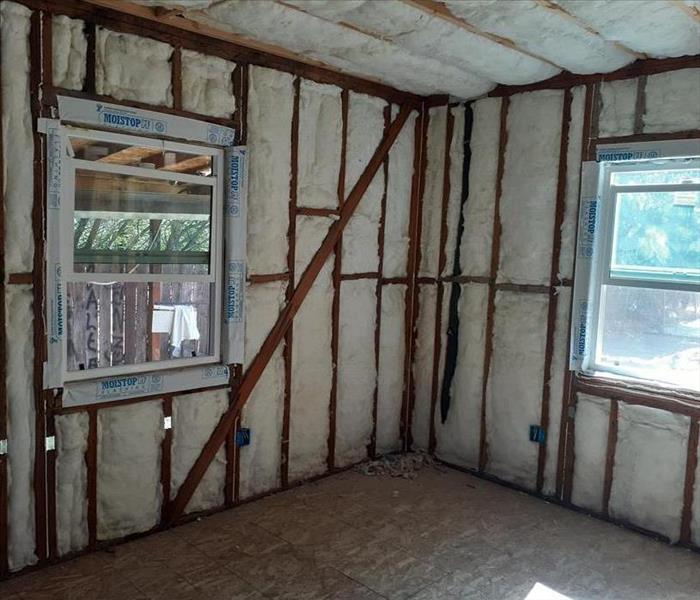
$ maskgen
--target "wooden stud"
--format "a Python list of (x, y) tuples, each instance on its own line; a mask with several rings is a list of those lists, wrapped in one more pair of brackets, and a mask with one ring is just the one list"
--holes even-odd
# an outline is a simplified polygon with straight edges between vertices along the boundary
[(498, 157), (496, 193), (494, 207), (492, 243), (491, 252), (489, 289), (487, 309), (487, 316), (485, 332), (485, 349), (482, 376), (482, 389), (480, 425), (479, 471), (484, 472), (488, 458), (488, 451), (486, 439), (486, 402), (490, 364), (493, 347), (493, 339), (495, 300), (496, 290), (495, 281), (499, 265), (501, 228), (500, 217), (500, 204), (502, 192), (502, 183), (504, 171), (506, 146), (508, 141), (507, 126), (507, 121), (509, 105), (509, 98), (502, 99), (500, 118), (499, 151)]
[(635, 116), (634, 114), (634, 134), (638, 135), (643, 133), (644, 120), (644, 116), (646, 112), (646, 93), (647, 75), (642, 75), (637, 78), (636, 87)]
[(86, 54), (86, 73), (84, 83), (83, 91), (88, 94), (96, 94), (96, 36), (97, 26), (94, 21), (87, 21), (84, 26), (85, 28), (85, 36), (87, 45)]
[(95, 549), (97, 544), (97, 466), (98, 436), (97, 409), (92, 406), (87, 409), (89, 420), (89, 424), (86, 454), (85, 458), (87, 474), (87, 512), (89, 547), (91, 549)]
[(171, 73), (173, 108), (177, 110), (182, 110), (183, 104), (182, 91), (182, 48), (178, 45), (173, 50), (171, 58)]
[[(668, 133), (647, 133), (633, 134), (625, 136), (599, 138), (595, 139), (595, 145), (610, 144), (623, 144), (640, 142), (663, 141), (675, 140), (694, 139), (700, 138), (700, 129), (694, 129)], [(596, 158), (592, 153), (591, 159)]]
[(680, 539), (681, 544), (689, 545), (692, 544), (692, 531), (691, 529), (693, 518), (694, 491), (697, 472), (698, 458), (699, 419), (696, 417), (691, 419), (689, 428), (684, 486), (684, 495)]
[(58, 558), (57, 535), (57, 509), (56, 486), (56, 468), (58, 448), (58, 439), (56, 438), (55, 417), (53, 410), (49, 407), (46, 420), (47, 425), (46, 432), (47, 436), (53, 436), (56, 443), (55, 449), (47, 451), (46, 463), (47, 513), (48, 558), (52, 560)]
[(167, 393), (162, 399), (162, 409), (164, 418), (171, 417), (171, 429), (164, 429), (164, 435), (161, 444), (161, 472), (160, 477), (162, 493), (161, 518), (160, 523), (164, 523), (168, 513), (168, 509), (171, 495), (171, 476), (173, 429), (174, 423), (172, 422), (173, 408), (173, 396)]
[(379, 272), (363, 272), (361, 273), (348, 273), (340, 275), (340, 281), (350, 281), (372, 279), (379, 279)]
[(247, 279), (250, 284), (259, 284), (272, 282), (287, 281), (289, 280), (289, 273), (285, 272), (286, 273), (260, 274), (254, 274), (248, 275)]
[(340, 210), (332, 208), (322, 208), (310, 207), (298, 206), (296, 212), (297, 216), (306, 215), (304, 216), (322, 217), (332, 217), (336, 216), (340, 214)]
[(236, 109), (234, 115), (234, 126), (236, 130), (237, 144), (244, 145), (247, 143), (247, 116), (248, 98), (249, 76), (249, 69), (247, 64), (238, 64), (233, 72), (233, 83), (234, 95), (236, 99)]
[(612, 487), (613, 475), (617, 441), (619, 405), (617, 399), (611, 399), (608, 432), (606, 456), (602, 509), (605, 516), (609, 516), (609, 505)]

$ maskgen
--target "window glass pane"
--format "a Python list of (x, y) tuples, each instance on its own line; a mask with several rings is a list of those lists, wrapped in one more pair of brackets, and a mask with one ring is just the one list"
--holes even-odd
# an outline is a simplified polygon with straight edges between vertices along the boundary
[(104, 285), (72, 282), (67, 284), (67, 371), (74, 371), (122, 365), (131, 365), (154, 361), (165, 361), (177, 358), (209, 356), (213, 354), (213, 342), (210, 338), (210, 318), (212, 314), (213, 284), (197, 282), (157, 283), (117, 283)]
[(621, 277), (659, 278), (680, 281), (700, 281), (700, 192), (696, 191), (680, 192), (617, 193), (617, 208), (611, 260), (611, 275)]
[(611, 174), (611, 184), (616, 186), (631, 185), (637, 186), (642, 185), (674, 184), (695, 183), (700, 183), (700, 169), (694, 169), (689, 169), (646, 170), (634, 171), (616, 171)]
[(74, 225), (74, 272), (93, 271), (115, 273), (158, 273), (162, 272), (208, 274), (210, 261), (212, 186), (206, 185), (166, 181), (134, 176), (76, 169)]
[(70, 136), (70, 142), (75, 158), (105, 163), (134, 166), (139, 166), (173, 172), (187, 173), (208, 176), (212, 176), (212, 156), (193, 152), (186, 152), (165, 150), (157, 144), (145, 139), (143, 144), (134, 146), (115, 141), (97, 140)]
[(601, 325), (598, 354), (596, 362), (600, 366), (622, 374), (671, 384), (690, 389), (700, 390), (700, 293), (694, 292), (647, 289), (625, 286), (603, 286), (601, 301)]

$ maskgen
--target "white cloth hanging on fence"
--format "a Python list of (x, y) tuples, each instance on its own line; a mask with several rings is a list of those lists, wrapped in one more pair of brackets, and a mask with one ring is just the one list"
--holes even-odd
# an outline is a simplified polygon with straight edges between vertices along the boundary
[(169, 345), (173, 347), (172, 357), (180, 357), (182, 350), (182, 343), (187, 340), (192, 340), (196, 341), (200, 339), (200, 333), (197, 326), (197, 312), (194, 306), (188, 305), (174, 305), (174, 312), (173, 323), (170, 336)]

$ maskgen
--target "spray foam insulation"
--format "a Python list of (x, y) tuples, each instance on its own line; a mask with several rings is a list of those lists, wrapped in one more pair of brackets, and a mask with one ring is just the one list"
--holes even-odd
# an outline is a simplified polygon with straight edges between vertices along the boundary
[(422, 201), (421, 250), (419, 275), (433, 277), (438, 276), (438, 267), (443, 197), (443, 190), (445, 155), (445, 142), (448, 107), (442, 106), (429, 109), (429, 116), (426, 153), (427, 161), (425, 171), (425, 185)]
[[(386, 208), (384, 228), (384, 249), (382, 270), (384, 277), (400, 277), (406, 275), (409, 244), (409, 229), (414, 153), (416, 112), (412, 112), (389, 153), (388, 176), (386, 196)], [(396, 118), (399, 109), (394, 105), (392, 109), (392, 120)]]
[(464, 230), (461, 243), (460, 256), (462, 274), (472, 276), (490, 276), (490, 267), (495, 197), (496, 197), (497, 169), (499, 150), (501, 98), (487, 98), (473, 102), (473, 125), (470, 143), (471, 157), (469, 169), (469, 185), (468, 196), (463, 208)]
[[(470, 284), (462, 284), (458, 307), (459, 320), (457, 361), (450, 392), (451, 398), (450, 406), (446, 421), (442, 424), (440, 416), (436, 414), (436, 455), (450, 463), (470, 468), (478, 467), (479, 457), (483, 370), (485, 346), (486, 312), (488, 301), (488, 286), (483, 284)], [(445, 293), (448, 303), (450, 291), (448, 286)]]
[(130, 34), (113, 32), (98, 26), (96, 38), (96, 93), (111, 96), (119, 100), (137, 101), (155, 105), (172, 106), (172, 71), (170, 61), (173, 49), (169, 44)]
[(297, 206), (324, 208), (338, 208), (338, 186), (341, 158), (342, 136), (342, 122), (341, 89), (335, 86), (320, 84), (301, 79), (299, 103), (298, 179)]
[(89, 416), (87, 412), (78, 412), (55, 416), (56, 440), (56, 520), (58, 554), (62, 555), (81, 550), (86, 547), (88, 542), (87, 509), (87, 466), (85, 460), (85, 454), (88, 444)]
[(486, 397), (486, 415), (488, 454), (487, 472), (531, 490), (535, 487), (538, 458), (538, 444), (529, 441), (529, 425), (540, 424), (548, 302), (548, 295), (498, 291), (495, 300), (493, 346)]
[(97, 537), (101, 540), (120, 538), (130, 534), (149, 530), (159, 522), (162, 499), (162, 491), (160, 482), (161, 470), (161, 446), (164, 435), (163, 413), (160, 399), (101, 410), (98, 415), (97, 486)]
[[(646, 103), (646, 109), (643, 119), (643, 133), (664, 133), (700, 129), (700, 68), (685, 69), (654, 75), (650, 75), (647, 79), (645, 91)], [(696, 37), (700, 41), (700, 34)]]
[(252, 66), (249, 72), (248, 115), (249, 180), (247, 210), (247, 268), (249, 273), (257, 274), (286, 272), (287, 263), (291, 161), (291, 128), (294, 92), (292, 75), (269, 69)]
[(373, 427), (373, 404), (377, 375), (375, 359), (376, 280), (342, 281), (340, 289), (339, 338), (337, 374), (336, 444), (335, 465), (341, 467), (352, 464), (366, 458)]
[[(330, 255), (295, 318), (293, 327), (292, 368), (289, 458), (289, 480), (298, 480), (325, 472), (329, 426), (329, 405), (333, 367), (331, 355), (332, 310), (333, 292), (332, 277), (333, 259)], [(319, 247), (332, 221), (330, 218), (301, 216), (296, 223), (296, 241), (295, 274), (298, 278)]]
[(637, 94), (637, 79), (626, 79), (617, 81), (603, 82), (600, 86), (600, 90), (598, 126), (598, 137), (614, 137), (634, 134), (636, 98)]
[(556, 199), (563, 100), (563, 92), (546, 90), (512, 96), (508, 114), (508, 134), (500, 209), (500, 219), (502, 227), (500, 259), (497, 281), (521, 284), (549, 284)]
[(9, 568), (15, 570), (36, 563), (33, 476), (35, 437), (35, 418), (33, 380), (33, 327), (32, 292), (30, 286), (19, 285), (6, 288), (5, 304), (6, 316), (6, 394), (8, 409), (8, 498), (7, 502), (8, 520)]
[(571, 289), (566, 287), (557, 287), (556, 292), (557, 309), (554, 325), (554, 334), (549, 383), (549, 421), (547, 425), (546, 436), (547, 450), (544, 471), (543, 493), (547, 495), (554, 495), (556, 484), (556, 472), (558, 460), (558, 445), (560, 430), (564, 391), (564, 379), (568, 366), (567, 362), (569, 334), (569, 322), (571, 298)]
[[(34, 148), (30, 105), (29, 58), (29, 35), (31, 11), (21, 5), (3, 1), (0, 5), (0, 64), (2, 75), (1, 87), (2, 101), (2, 139), (6, 160), (3, 166), (5, 239), (4, 251), (6, 272), (31, 272), (33, 268), (33, 256), (34, 248), (33, 237), (26, 232), (32, 232), (33, 178)], [(6, 150), (11, 148), (11, 166), (8, 162), (10, 154)]]
[(73, 19), (63, 15), (57, 15), (52, 18), (52, 74), (54, 86), (74, 90), (82, 90), (84, 85), (86, 69), (87, 41), (84, 30), (85, 23), (81, 20)]
[(233, 87), (233, 73), (236, 68), (236, 64), (219, 57), (211, 56), (188, 50), (182, 50), (182, 104), (184, 109), (193, 112), (211, 116), (230, 119), (236, 108), (236, 103)]
[(450, 166), (448, 176), (449, 189), (446, 224), (447, 228), (445, 244), (445, 250), (446, 260), (442, 275), (452, 275), (454, 271), (455, 254), (460, 216), (462, 195), (462, 177), (464, 166), (464, 140), (465, 110), (463, 105), (450, 109), (454, 119), (453, 132), (449, 150)]
[(403, 380), (405, 353), (405, 302), (406, 286), (398, 284), (384, 285), (382, 289), (379, 358), (377, 393), (376, 445), (378, 454), (399, 450), (400, 446), (400, 427), (403, 398)]
[[(242, 411), (241, 425), (252, 430), (250, 444), (240, 449), (240, 496), (245, 498), (279, 487), (280, 458), (285, 379), (284, 372), (283, 345), (279, 344)], [(246, 304), (247, 310), (245, 352), (247, 368), (256, 355), (284, 306), (286, 282), (270, 282), (265, 284), (248, 285), (246, 293)]]
[(577, 506), (588, 509), (597, 513), (602, 512), (604, 482), (606, 463), (606, 452), (609, 426), (610, 400), (584, 394), (578, 394), (575, 417), (574, 456), (572, 494), (572, 503)]
[[(382, 199), (384, 192), (384, 170), (379, 168), (343, 233), (342, 250), (342, 273), (377, 272), (379, 262), (378, 235)], [(345, 197), (349, 195), (382, 140), (384, 129), (384, 110), (387, 104), (381, 99), (350, 92), (349, 100), (345, 186)]]
[[(227, 389), (174, 396), (172, 407), (172, 423), (173, 427), (171, 465), (171, 499), (175, 498), (180, 487), (220, 419), (228, 407), (229, 400)], [(194, 512), (213, 508), (224, 505), (224, 490), (226, 475), (226, 457), (224, 444), (217, 452), (214, 459), (207, 469), (186, 507), (186, 512)]]
[(615, 518), (640, 526), (668, 537), (672, 543), (679, 540), (683, 500), (689, 423), (689, 417), (642, 406), (635, 406), (619, 403), (618, 432), (610, 504), (610, 514)]

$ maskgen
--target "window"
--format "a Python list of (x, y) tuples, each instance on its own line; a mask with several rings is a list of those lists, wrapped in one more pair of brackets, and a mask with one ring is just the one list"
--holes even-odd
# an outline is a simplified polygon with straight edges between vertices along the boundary
[(603, 190), (600, 220), (600, 240), (596, 253), (593, 281), (594, 308), (591, 352), (587, 370), (607, 372), (687, 389), (700, 390), (700, 159), (668, 159), (633, 163), (605, 163), (602, 168)]
[(223, 153), (221, 149), (98, 131), (63, 128), (61, 231), (74, 233), (62, 237), (59, 258), (65, 292), (64, 380), (68, 381), (220, 361), (221, 300)]

